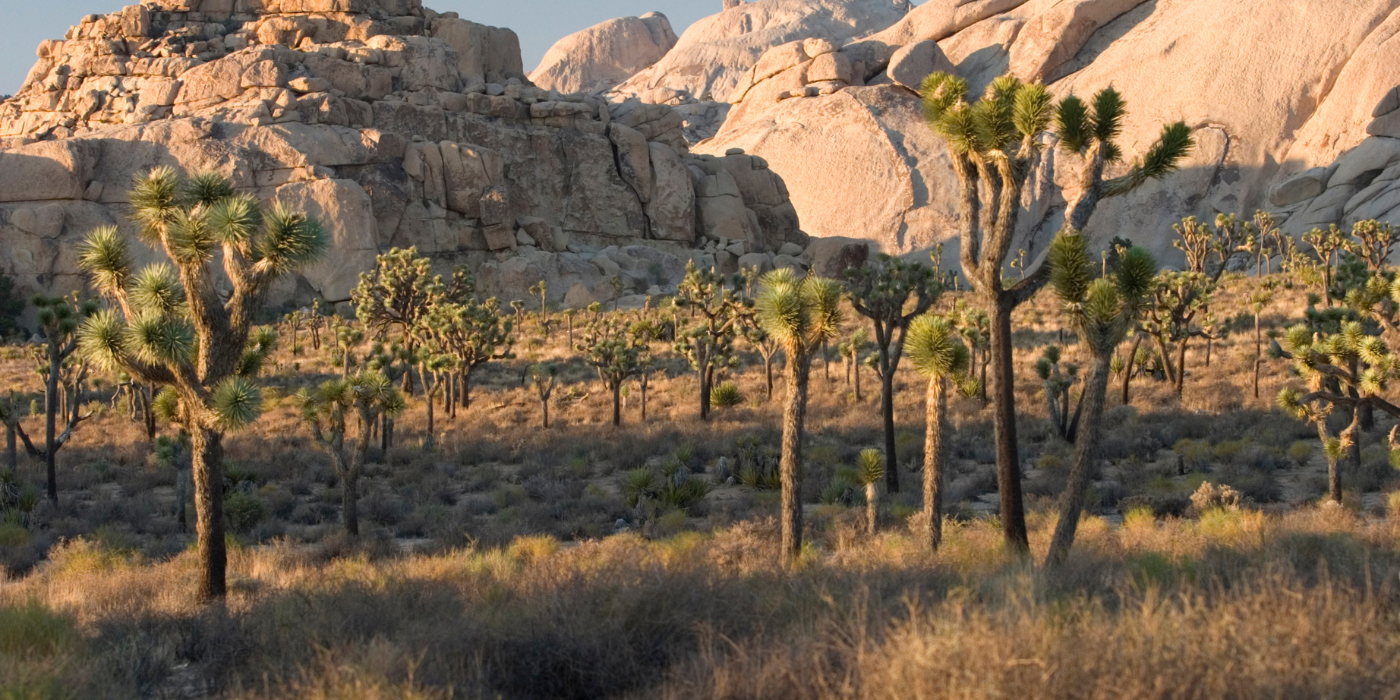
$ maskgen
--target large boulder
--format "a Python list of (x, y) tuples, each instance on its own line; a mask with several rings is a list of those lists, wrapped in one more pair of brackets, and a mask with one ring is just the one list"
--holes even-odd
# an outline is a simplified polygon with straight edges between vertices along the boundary
[(659, 89), (703, 100), (735, 101), (752, 81), (750, 72), (769, 49), (790, 42), (816, 38), (828, 40), (838, 45), (853, 39), (888, 27), (904, 17), (911, 7), (906, 0), (756, 0), (697, 21), (685, 31), (674, 48), (656, 64), (632, 77), (617, 88), (620, 92), (645, 96)]
[(649, 13), (640, 17), (627, 17), (609, 20), (561, 39), (551, 47), (529, 78), (536, 86), (565, 93), (589, 91), (612, 87), (654, 64), (669, 52), (678, 40), (666, 16), (659, 13)]

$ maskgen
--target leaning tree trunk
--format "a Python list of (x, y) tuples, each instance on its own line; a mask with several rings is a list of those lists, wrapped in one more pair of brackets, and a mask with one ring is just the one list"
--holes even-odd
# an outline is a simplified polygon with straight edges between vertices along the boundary
[(1121, 401), (1122, 405), (1129, 405), (1130, 397), (1130, 383), (1136, 363), (1136, 357), (1142, 341), (1142, 334), (1135, 334), (1135, 338), (1124, 364), (1124, 375), (1122, 385), (1122, 390)]
[(943, 436), (947, 420), (947, 378), (937, 377), (929, 381), (926, 400), (927, 408), (923, 482), (923, 495), (924, 511), (927, 521), (924, 525), (924, 544), (936, 552), (941, 544), (943, 511), (942, 506), (942, 486), (944, 478), (943, 470), (946, 459), (946, 447)]
[(222, 463), (223, 451), (221, 442), (222, 436), (218, 431), (197, 427), (192, 433), (192, 467), (195, 497), (199, 567), (198, 595), (202, 600), (222, 599), (226, 592), (226, 558), (222, 490), (223, 484)]
[(1009, 546), (1023, 555), (1030, 553), (1025, 519), (1016, 431), (1013, 350), (1011, 326), (1012, 301), (1001, 294), (996, 303), (990, 305), (992, 373), (994, 414), (994, 437), (996, 448), (1000, 514), (1004, 537)]
[(780, 462), (782, 546), (781, 561), (787, 567), (795, 562), (801, 550), (803, 521), (801, 498), (802, 445), (808, 389), (808, 370), (810, 366), (810, 358), (793, 357), (790, 353), (787, 364), (788, 388), (783, 417), (782, 449)]
[(1084, 390), (1083, 406), (1084, 410), (1083, 422), (1079, 429), (1073, 461), (1064, 494), (1061, 499), (1059, 518), (1055, 529), (1047, 559), (1047, 565), (1058, 565), (1064, 562), (1074, 541), (1092, 471), (1094, 454), (1098, 446), (1108, 382), (1111, 371), (1109, 365), (1109, 353), (1094, 358)]

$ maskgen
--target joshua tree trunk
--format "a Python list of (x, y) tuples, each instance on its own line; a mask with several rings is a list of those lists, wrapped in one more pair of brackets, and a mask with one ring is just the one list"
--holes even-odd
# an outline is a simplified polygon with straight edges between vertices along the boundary
[(1014, 407), (1015, 402), (1013, 352), (1011, 324), (1012, 302), (1006, 295), (1000, 295), (996, 304), (991, 305), (991, 353), (993, 360), (994, 439), (996, 446), (1000, 513), (1004, 538), (1011, 547), (1023, 554), (1030, 552), (1024, 513)]
[(927, 518), (924, 535), (926, 545), (936, 552), (941, 544), (943, 511), (942, 506), (942, 487), (946, 448), (943, 439), (944, 428), (947, 420), (947, 380), (943, 376), (930, 379), (927, 392), (927, 416), (923, 480), (923, 495), (924, 511)]
[(1077, 437), (1074, 457), (1065, 491), (1061, 499), (1059, 516), (1047, 558), (1047, 564), (1053, 566), (1063, 563), (1069, 552), (1074, 540), (1093, 466), (1093, 457), (1098, 446), (1108, 382), (1111, 371), (1109, 365), (1110, 353), (1094, 358), (1084, 390), (1085, 419)]
[(435, 446), (435, 423), (434, 418), (435, 414), (434, 410), (435, 396), (437, 388), (435, 382), (430, 384), (425, 375), (424, 384), (424, 388), (426, 408), (426, 416), (427, 420), (426, 433), (423, 443), (424, 448), (431, 451)]
[(461, 372), (460, 383), (460, 407), (465, 409), (470, 407), (471, 371), (471, 367)]
[(621, 404), (620, 400), (621, 386), (621, 382), (611, 382), (612, 400), (612, 424), (619, 427), (621, 423)]
[(358, 474), (352, 473), (347, 473), (342, 480), (342, 517), (345, 530), (350, 537), (355, 538), (359, 537), (358, 514)]
[(46, 399), (45, 404), (45, 432), (46, 442), (45, 457), (47, 480), (47, 496), (51, 502), (57, 503), (56, 465), (56, 420), (59, 407), (58, 377), (62, 363), (57, 346), (51, 343), (49, 353), (50, 369), (45, 382)]
[(381, 441), (381, 450), (386, 456), (393, 446), (394, 428), (394, 420), (386, 414), (382, 418)]
[(549, 419), (548, 398), (541, 398), (542, 408), (542, 422), (545, 429), (549, 429)]
[(877, 529), (878, 497), (878, 484), (873, 481), (865, 485), (866, 499), (866, 511), (867, 525), (869, 534), (874, 535)]
[(224, 536), (222, 485), (222, 435), (217, 431), (205, 428), (197, 428), (192, 431), (192, 467), (195, 496), (199, 566), (198, 594), (201, 599), (209, 600), (223, 598), (226, 592), (225, 583), (226, 555)]
[(861, 403), (861, 363), (855, 362), (855, 357), (851, 357), (851, 374), (855, 374), (855, 403)]
[(782, 561), (785, 566), (792, 565), (801, 551), (802, 541), (803, 515), (801, 503), (800, 482), (803, 460), (802, 445), (808, 390), (808, 370), (810, 366), (810, 358), (795, 358), (790, 356), (787, 363), (788, 389), (784, 411), (780, 475), (781, 489)]
[(639, 382), (641, 398), (641, 420), (644, 424), (647, 419), (647, 394), (649, 382), (649, 373), (643, 372), (640, 377)]
[(157, 430), (156, 417), (153, 410), (153, 396), (155, 392), (155, 387), (137, 384), (136, 388), (139, 393), (144, 426), (148, 441), (155, 442)]
[(1182, 338), (1177, 348), (1177, 356), (1175, 386), (1175, 394), (1179, 400), (1182, 398), (1184, 391), (1184, 379), (1185, 371), (1186, 353), (1189, 336)]
[(708, 352), (700, 367), (699, 373), (700, 389), (700, 412), (702, 420), (708, 420), (710, 411), (711, 391), (713, 379), (713, 369), (709, 366), (708, 359)]
[(773, 386), (772, 355), (763, 355), (766, 384), (766, 400), (771, 400), (772, 396)]
[(12, 472), (17, 471), (18, 459), (17, 433), (13, 422), (6, 422), (6, 458), (8, 469)]
[[(1327, 453), (1328, 469), (1329, 499), (1340, 504), (1342, 500), (1342, 490), (1341, 479), (1338, 462), (1339, 458)], [(1326, 419), (1317, 422), (1319, 437), (1325, 447), (1328, 440), (1326, 425)]]

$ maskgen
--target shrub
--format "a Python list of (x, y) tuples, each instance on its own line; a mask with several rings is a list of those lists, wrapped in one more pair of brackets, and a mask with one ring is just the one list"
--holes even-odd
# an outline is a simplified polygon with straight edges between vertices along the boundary
[(711, 405), (716, 408), (727, 408), (740, 405), (743, 401), (743, 397), (737, 385), (731, 381), (725, 381), (712, 389), (711, 394)]
[(1213, 510), (1237, 510), (1242, 506), (1247, 504), (1248, 499), (1241, 493), (1229, 485), (1214, 485), (1209, 482), (1203, 482), (1190, 498), (1193, 507), (1198, 514), (1203, 514)]
[(232, 531), (239, 533), (246, 533), (265, 519), (268, 513), (267, 507), (262, 500), (252, 494), (241, 492), (236, 492), (226, 496), (224, 503), (225, 520)]
[(1310, 460), (1314, 451), (1314, 446), (1312, 442), (1300, 440), (1291, 444), (1287, 451), (1287, 456), (1295, 462), (1300, 467), (1305, 466)]
[(1200, 439), (1182, 438), (1173, 445), (1173, 452), (1179, 456), (1190, 470), (1201, 470), (1207, 468), (1210, 464), (1213, 451), (1207, 441)]

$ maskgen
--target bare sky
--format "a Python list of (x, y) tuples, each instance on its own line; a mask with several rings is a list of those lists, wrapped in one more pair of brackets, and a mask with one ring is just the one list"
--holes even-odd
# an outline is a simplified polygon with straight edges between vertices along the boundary
[[(426, 5), (440, 12), (457, 11), (463, 18), (486, 24), (509, 27), (519, 33), (526, 72), (532, 71), (549, 47), (561, 37), (611, 18), (658, 11), (667, 15), (678, 35), (695, 20), (721, 10), (721, 0), (428, 0)], [(135, 4), (136, 0), (0, 0), (4, 8), (0, 15), (0, 94), (13, 93), (19, 88), (35, 60), (35, 49), (41, 40), (61, 38), (68, 27), (78, 23), (84, 15), (114, 12), (125, 5)]]

